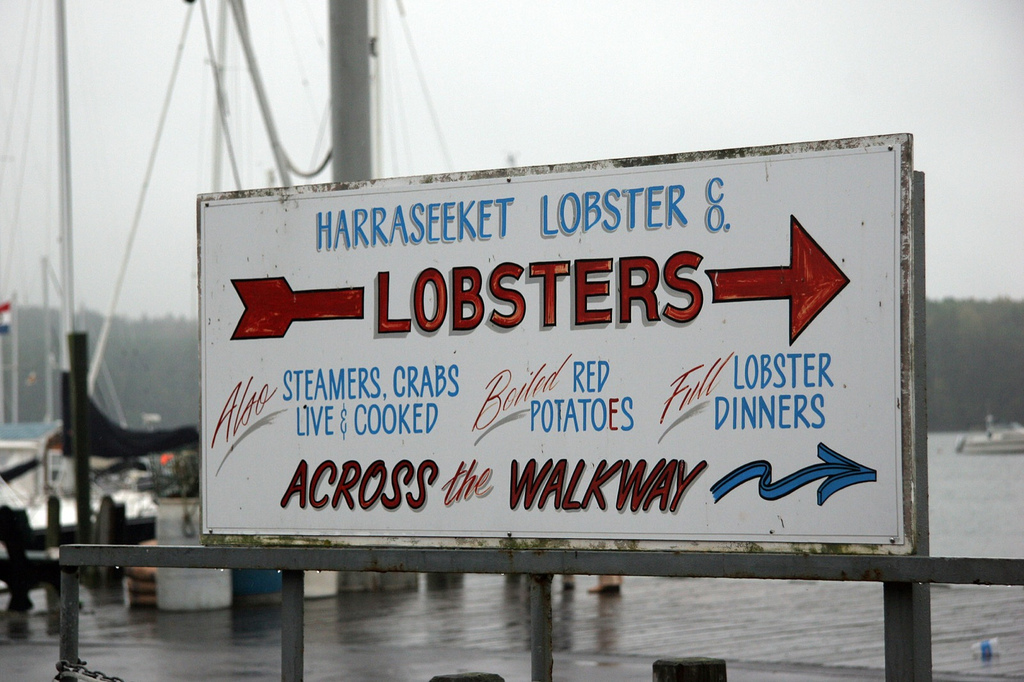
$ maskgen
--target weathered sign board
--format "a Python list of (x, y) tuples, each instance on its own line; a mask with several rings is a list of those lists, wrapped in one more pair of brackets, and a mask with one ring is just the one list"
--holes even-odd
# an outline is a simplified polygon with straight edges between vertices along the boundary
[(895, 135), (715, 152), (199, 196), (198, 204), (202, 355), (203, 529), (205, 542), (327, 542), (369, 544), (727, 549), (815, 547), (827, 551), (912, 552), (911, 476), (913, 471), (908, 326), (912, 298), (910, 210), (912, 138)]

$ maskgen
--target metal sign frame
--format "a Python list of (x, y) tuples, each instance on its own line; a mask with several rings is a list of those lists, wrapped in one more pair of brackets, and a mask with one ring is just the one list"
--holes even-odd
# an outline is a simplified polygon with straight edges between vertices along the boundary
[[(200, 196), (197, 200), (203, 383), (204, 544), (332, 544), (787, 551), (906, 554), (918, 551), (914, 452), (923, 445), (923, 379), (916, 325), (923, 313), (923, 261), (912, 219), (912, 137), (893, 135), (731, 150)], [(600, 344), (621, 346), (622, 329), (633, 324), (627, 344), (651, 337), (660, 353), (668, 343), (648, 330), (667, 328), (666, 316), (679, 334), (714, 336), (711, 322), (733, 325), (743, 342), (720, 338), (697, 350), (708, 357), (686, 364), (660, 415), (675, 417), (653, 434), (665, 440), (702, 425), (737, 432), (720, 447), (715, 432), (675, 459), (652, 442), (609, 445), (615, 407), (637, 422), (652, 409), (612, 402), (640, 374), (644, 359), (627, 361), (621, 348), (601, 353)], [(405, 389), (438, 399), (407, 410), (405, 437), (332, 442), (333, 459), (307, 444), (340, 425), (340, 414), (315, 401), (325, 367), (341, 392), (341, 367), (315, 346), (311, 362), (296, 362), (318, 338), (327, 329), (337, 355), (358, 359), (346, 387), (364, 395), (398, 389), (401, 370)], [(519, 411), (493, 409), (506, 425), (424, 445), (415, 440), (461, 411), (443, 404), (474, 381), (478, 408), (486, 369), (464, 358), (492, 346), (509, 358), (522, 346), (541, 349), (520, 388), (521, 406), (511, 392), (500, 397)], [(349, 452), (362, 451), (362, 486), (370, 467), (383, 463), (368, 484), (380, 517), (384, 500), (414, 502), (416, 487), (433, 502), (458, 489), (451, 521), (360, 527), (358, 521), (297, 526), (287, 507), (343, 508), (355, 488), (326, 496), (344, 477)], [(812, 430), (839, 421), (847, 441), (854, 432), (871, 441), (869, 423), (880, 420), (881, 466), (860, 463), (819, 439), (816, 460), (779, 463), (773, 455), (789, 447), (791, 426)], [(532, 458), (534, 479), (525, 479), (526, 459), (505, 478), (470, 455), (426, 471), (421, 465), (446, 448), (466, 451), (484, 439), (525, 442), (525, 449), (567, 448), (571, 457)], [(649, 447), (648, 470), (630, 481), (622, 470), (604, 492), (626, 499), (618, 513), (580, 523), (570, 480), (595, 482), (615, 461), (642, 458)], [(532, 420), (531, 431), (557, 430), (564, 402), (535, 400), (558, 383), (590, 396), (590, 425), (605, 427), (600, 441), (578, 431), (558, 441), (513, 431), (508, 422)], [(216, 479), (226, 467), (247, 480), (259, 478), (271, 457), (288, 457), (303, 462), (266, 504), (276, 508), (247, 526), (245, 499), (270, 492), (258, 485), (233, 489)], [(522, 512), (530, 484), (539, 499), (564, 520), (516, 527), (505, 518), (489, 520), (472, 506), (484, 497), (516, 499)], [(700, 494), (705, 517), (730, 504), (736, 510), (726, 530), (666, 532), (665, 518)], [(800, 529), (804, 514), (846, 505), (844, 514), (869, 514), (881, 499), (888, 522), (836, 521)], [(736, 394), (774, 383), (789, 391), (816, 383), (821, 392), (805, 397), (799, 422), (788, 393), (761, 394), (745, 405)], [(760, 336), (777, 298), (789, 300), (789, 317), (769, 323), (785, 336), (766, 343)], [(273, 401), (292, 395), (290, 439), (263, 441), (285, 419)], [(743, 525), (752, 503), (779, 518), (762, 531)], [(851, 493), (885, 481), (886, 493), (860, 504)], [(567, 333), (586, 340), (582, 352), (554, 353)], [(775, 439), (763, 459), (729, 452)], [(874, 374), (870, 387), (843, 403), (861, 376)], [(791, 280), (806, 281), (826, 273), (807, 293), (794, 293)], [(387, 431), (387, 397), (377, 408), (377, 432)], [(764, 431), (746, 433), (747, 417), (771, 421)], [(405, 343), (413, 360), (404, 365), (389, 351)], [(869, 267), (855, 262), (863, 249), (884, 264)], [(362, 427), (369, 431), (375, 402), (367, 400)], [(308, 254), (288, 255), (289, 244), (301, 239)], [(755, 234), (760, 213), (775, 232)], [(513, 293), (532, 274), (538, 289)], [(395, 405), (391, 428), (401, 430), (401, 405)], [(855, 362), (860, 352), (890, 369)], [(844, 333), (853, 337), (855, 347), (836, 350)], [(374, 331), (352, 342), (357, 323)], [(525, 223), (528, 214), (533, 236), (514, 235)], [(398, 228), (395, 205), (408, 208)], [(862, 304), (876, 297), (880, 315)], [(707, 465), (715, 448), (725, 461)], [(836, 390), (839, 366), (848, 382)], [(423, 351), (424, 338), (443, 350)], [(849, 411), (828, 411), (833, 399)], [(607, 464), (614, 447), (625, 455)], [(810, 198), (792, 199), (803, 185)], [(435, 359), (460, 354), (457, 364)], [(825, 335), (826, 324), (846, 329)]]

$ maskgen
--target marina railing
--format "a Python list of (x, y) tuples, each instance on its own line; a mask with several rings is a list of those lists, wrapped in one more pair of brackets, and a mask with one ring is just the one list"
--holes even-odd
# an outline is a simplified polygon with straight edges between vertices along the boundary
[(632, 552), (587, 550), (254, 547), (67, 545), (60, 547), (61, 587), (60, 661), (78, 662), (79, 568), (91, 566), (133, 566), (237, 569), (272, 569), (282, 571), (282, 682), (295, 682), (303, 678), (304, 570), (448, 573), (509, 573), (530, 575), (531, 623), (531, 668), (533, 681), (551, 682), (553, 662), (552, 655), (551, 576), (558, 574), (616, 574), (638, 576), (882, 582), (883, 596), (886, 680), (931, 680), (930, 584), (1024, 585), (1024, 559), (961, 558), (902, 556), (749, 553)]

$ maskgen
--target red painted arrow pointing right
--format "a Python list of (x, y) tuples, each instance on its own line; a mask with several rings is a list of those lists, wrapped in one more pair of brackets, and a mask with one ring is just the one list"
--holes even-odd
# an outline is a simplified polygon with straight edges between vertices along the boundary
[(293, 321), (328, 319), (363, 319), (363, 287), (299, 291), (294, 293), (284, 277), (272, 278), (231, 280), (245, 308), (231, 339), (279, 338), (284, 336)]
[(795, 217), (791, 215), (791, 262), (789, 266), (707, 271), (713, 290), (713, 303), (734, 301), (790, 299), (790, 341), (791, 345), (816, 316), (829, 304), (850, 281), (834, 262), (804, 229)]

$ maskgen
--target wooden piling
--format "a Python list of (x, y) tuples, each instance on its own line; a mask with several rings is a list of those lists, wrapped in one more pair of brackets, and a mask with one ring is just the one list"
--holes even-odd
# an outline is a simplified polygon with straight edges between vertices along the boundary
[(713, 658), (691, 657), (687, 658), (661, 659), (655, 662), (653, 668), (653, 682), (726, 682), (726, 664), (724, 660)]

